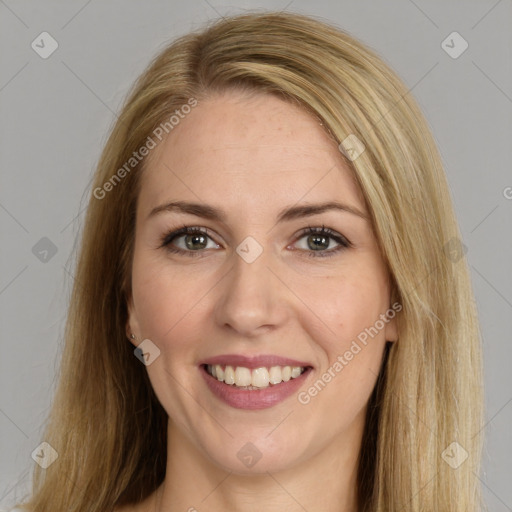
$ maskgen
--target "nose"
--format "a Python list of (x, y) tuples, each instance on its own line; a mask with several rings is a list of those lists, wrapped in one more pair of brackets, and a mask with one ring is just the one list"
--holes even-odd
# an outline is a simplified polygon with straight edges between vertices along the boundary
[(276, 277), (276, 271), (270, 268), (272, 257), (270, 251), (264, 250), (252, 263), (250, 258), (246, 258), (234, 251), (232, 255), (233, 265), (222, 280), (218, 289), (218, 298), (215, 308), (215, 319), (218, 325), (225, 329), (229, 328), (241, 336), (249, 338), (276, 328), (284, 322), (286, 317), (286, 287), (281, 280)]

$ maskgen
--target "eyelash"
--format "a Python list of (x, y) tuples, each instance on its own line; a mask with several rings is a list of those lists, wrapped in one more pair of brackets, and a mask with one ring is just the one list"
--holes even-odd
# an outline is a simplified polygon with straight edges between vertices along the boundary
[[(334, 240), (340, 244), (337, 248), (328, 250), (317, 251), (298, 250), (307, 253), (307, 257), (322, 258), (331, 257), (343, 250), (352, 247), (351, 241), (322, 225), (321, 229), (318, 227), (314, 228), (310, 226), (301, 232), (297, 240), (309, 235), (315, 234), (325, 236)], [(177, 248), (169, 244), (181, 235), (195, 234), (199, 234), (207, 236), (211, 238), (208, 234), (208, 230), (196, 227), (184, 226), (177, 230), (169, 232), (162, 237), (160, 247), (171, 253), (182, 254), (192, 257), (197, 257), (205, 250), (190, 251)]]

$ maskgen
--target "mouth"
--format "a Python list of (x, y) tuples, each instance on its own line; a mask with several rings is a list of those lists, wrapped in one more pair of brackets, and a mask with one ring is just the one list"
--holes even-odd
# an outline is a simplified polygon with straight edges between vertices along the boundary
[(306, 362), (275, 356), (262, 356), (250, 357), (235, 355), (216, 356), (203, 361), (199, 365), (199, 369), (210, 392), (215, 397), (225, 404), (235, 409), (258, 410), (270, 408), (284, 401), (293, 395), (298, 393), (300, 388), (305, 385), (314, 368)]

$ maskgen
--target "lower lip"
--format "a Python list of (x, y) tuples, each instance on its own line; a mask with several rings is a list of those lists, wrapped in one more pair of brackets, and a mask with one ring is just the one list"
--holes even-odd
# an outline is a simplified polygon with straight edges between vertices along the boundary
[(219, 381), (207, 372), (205, 366), (201, 366), (200, 370), (210, 390), (214, 395), (227, 404), (234, 408), (250, 410), (257, 410), (271, 407), (283, 401), (298, 390), (303, 384), (312, 369), (308, 368), (298, 377), (285, 382), (256, 390), (246, 390), (239, 388), (234, 385), (228, 385)]

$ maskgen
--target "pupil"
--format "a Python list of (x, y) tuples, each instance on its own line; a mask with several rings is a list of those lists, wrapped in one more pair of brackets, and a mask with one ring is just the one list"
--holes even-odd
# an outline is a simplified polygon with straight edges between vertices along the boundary
[[(205, 239), (204, 235), (199, 235), (189, 235), (186, 239), (186, 244), (189, 249), (193, 249), (198, 247), (193, 243), (197, 240), (200, 239), (202, 240), (202, 244), (204, 244), (204, 239)], [(192, 239), (192, 242), (189, 241)]]
[[(315, 241), (313, 242), (314, 247), (319, 248), (323, 248), (323, 249), (327, 248), (329, 244), (328, 245), (327, 237), (326, 237), (322, 235), (313, 235), (309, 238)], [(321, 247), (322, 245), (326, 247)]]

